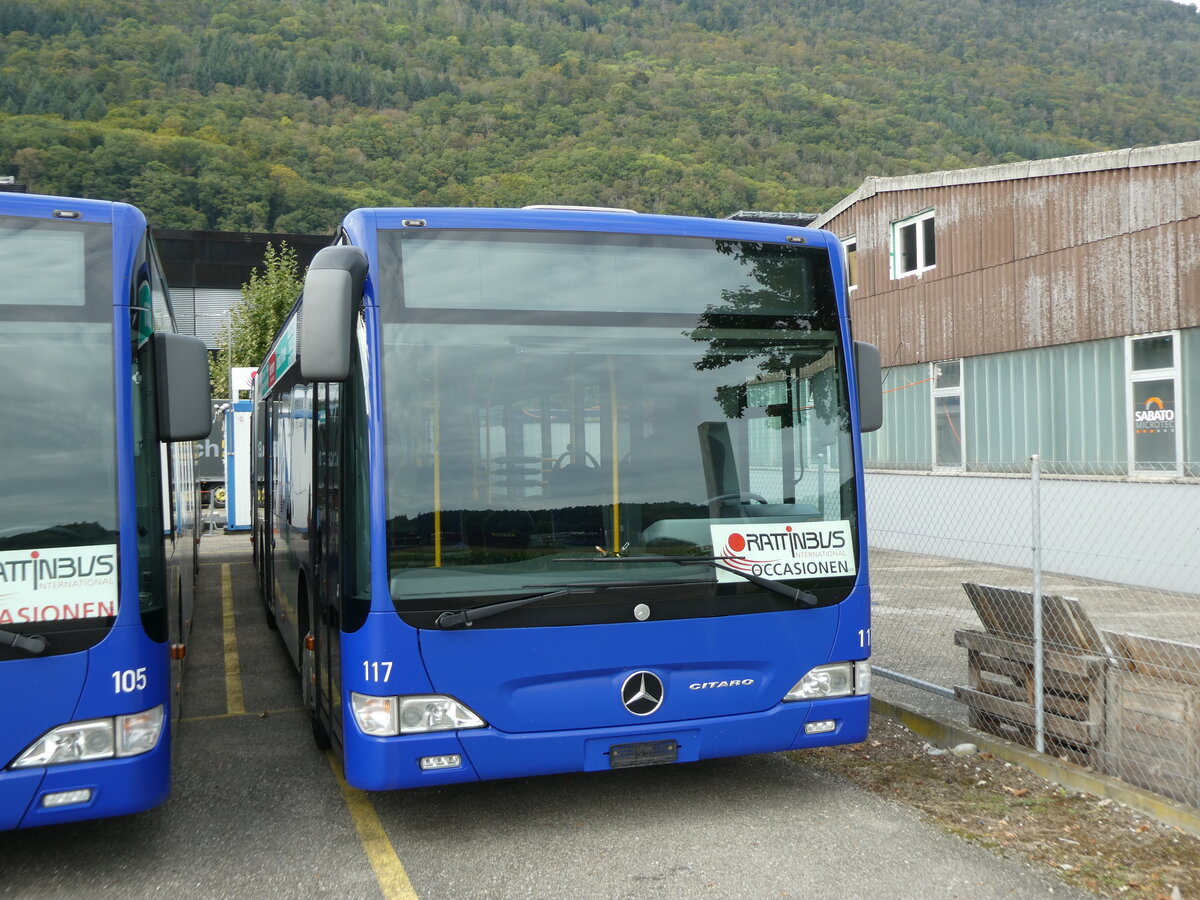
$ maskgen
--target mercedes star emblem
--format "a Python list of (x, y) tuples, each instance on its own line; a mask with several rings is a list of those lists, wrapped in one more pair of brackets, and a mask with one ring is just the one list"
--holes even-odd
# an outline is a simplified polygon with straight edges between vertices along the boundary
[(626, 708), (635, 715), (646, 716), (656, 711), (663, 702), (665, 690), (662, 681), (653, 673), (646, 671), (632, 673), (625, 681), (621, 691), (622, 700)]

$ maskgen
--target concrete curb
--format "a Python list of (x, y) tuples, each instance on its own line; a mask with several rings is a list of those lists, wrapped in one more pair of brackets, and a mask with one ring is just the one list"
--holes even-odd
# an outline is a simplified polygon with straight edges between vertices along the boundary
[(961, 743), (974, 743), (983, 751), (1005, 761), (1022, 767), (1046, 779), (1070, 789), (1117, 801), (1163, 823), (1200, 837), (1200, 810), (1133, 786), (1116, 779), (985, 733), (968, 728), (939, 721), (901, 705), (872, 696), (873, 713), (900, 723), (932, 744), (942, 747), (952, 747)]

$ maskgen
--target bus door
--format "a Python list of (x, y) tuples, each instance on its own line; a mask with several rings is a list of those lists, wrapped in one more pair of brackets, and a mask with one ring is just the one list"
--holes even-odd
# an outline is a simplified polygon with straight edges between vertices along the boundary
[(315, 387), (314, 421), (315, 425), (315, 494), (313, 498), (314, 522), (317, 532), (313, 537), (314, 589), (311, 628), (315, 641), (315, 667), (316, 689), (314, 714), (318, 722), (335, 741), (341, 743), (340, 684), (340, 645), (339, 636), (342, 606), (342, 546), (343, 502), (341, 460), (343, 423), (341, 405), (342, 385), (338, 383), (317, 383)]

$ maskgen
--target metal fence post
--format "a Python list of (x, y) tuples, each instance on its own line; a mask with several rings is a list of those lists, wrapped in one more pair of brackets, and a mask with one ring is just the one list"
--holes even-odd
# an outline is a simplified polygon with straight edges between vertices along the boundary
[(1042, 569), (1041, 554), (1040, 475), (1040, 459), (1038, 453), (1030, 456), (1032, 499), (1031, 509), (1032, 565), (1032, 593), (1034, 645), (1034, 672), (1035, 680), (1034, 691), (1036, 734), (1036, 750), (1040, 753), (1045, 753), (1044, 659), (1043, 610), (1041, 584)]

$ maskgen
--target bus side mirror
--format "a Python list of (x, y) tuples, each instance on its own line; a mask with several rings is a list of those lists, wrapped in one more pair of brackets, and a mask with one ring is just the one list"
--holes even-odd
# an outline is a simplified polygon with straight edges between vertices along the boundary
[(301, 303), (302, 316), (299, 353), (301, 377), (307, 381), (330, 382), (344, 381), (349, 375), (352, 343), (354, 303), (360, 295), (368, 264), (365, 253), (357, 247), (343, 245), (324, 248), (316, 254), (306, 273)]
[(203, 340), (196, 337), (168, 332), (153, 333), (157, 403), (157, 427), (159, 440), (163, 442), (191, 441), (206, 438), (210, 435), (212, 418), (210, 374), (207, 350)]
[(860, 432), (865, 433), (878, 430), (883, 425), (883, 402), (881, 361), (879, 349), (871, 343), (854, 341), (856, 376), (858, 395)]

